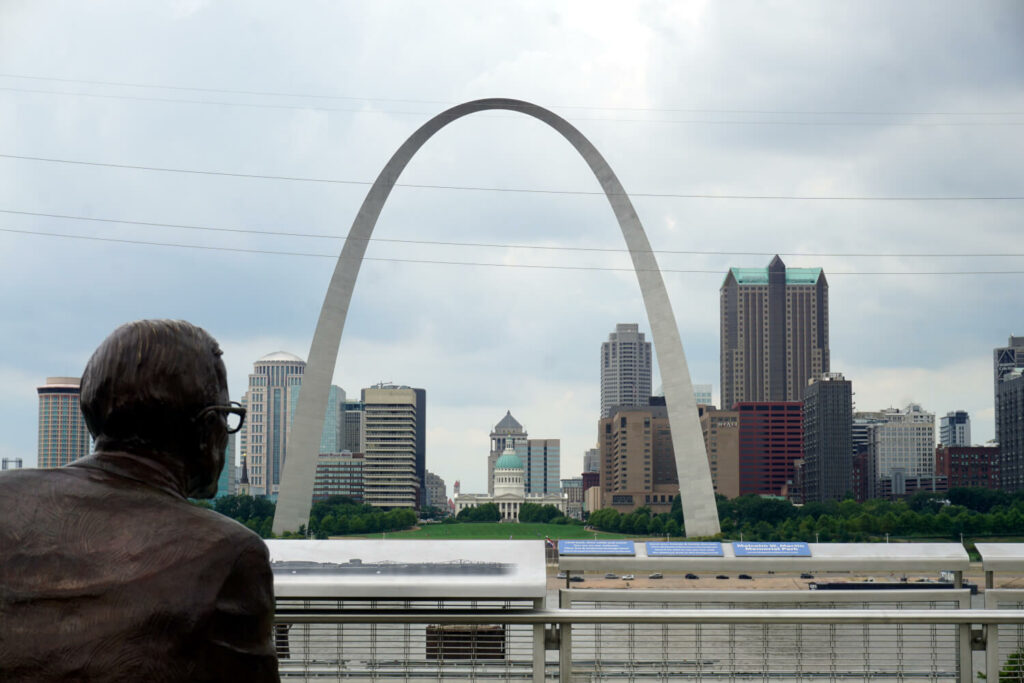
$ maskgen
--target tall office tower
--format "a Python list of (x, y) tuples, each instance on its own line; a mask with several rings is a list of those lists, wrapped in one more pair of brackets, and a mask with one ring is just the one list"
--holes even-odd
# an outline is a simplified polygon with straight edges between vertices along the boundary
[(731, 409), (738, 402), (784, 402), (802, 401), (804, 388), (809, 380), (829, 371), (828, 284), (821, 268), (788, 268), (776, 255), (767, 268), (731, 268), (720, 289), (721, 404), (723, 409)]
[(90, 450), (90, 435), (80, 408), (80, 377), (47, 377), (45, 385), (37, 388), (39, 400), (38, 429), (38, 468), (55, 468), (64, 466), (89, 454)]
[(0, 462), (0, 471), (5, 471), (9, 470), (22, 469), (23, 465), (23, 460), (20, 458), (3, 458)]
[(560, 492), (560, 439), (527, 439), (514, 444), (515, 452), (524, 465), (524, 486), (526, 494), (556, 494)]
[(361, 400), (364, 405), (363, 431), (365, 436), (364, 489), (364, 502), (374, 506), (388, 508), (418, 508), (422, 505), (425, 477), (425, 390), (385, 383), (381, 383), (362, 390)]
[(935, 465), (935, 425), (934, 414), (924, 411), (918, 404), (911, 404), (903, 411), (891, 408), (878, 412), (879, 421), (868, 426), (869, 454), (873, 461), (877, 480), (892, 479), (895, 474), (903, 478), (929, 477), (934, 475)]
[(598, 448), (592, 448), (585, 451), (583, 468), (582, 472), (586, 473), (593, 472), (598, 472), (600, 468), (600, 452)]
[(995, 424), (999, 424), (999, 414), (998, 387), (1004, 377), (1016, 370), (1024, 368), (1024, 336), (1010, 336), (1006, 347), (998, 347), (993, 350), (994, 390)]
[(852, 491), (852, 428), (853, 424), (852, 401), (852, 383), (840, 373), (827, 373), (811, 380), (805, 391), (803, 403), (803, 456), (804, 464), (802, 486), (803, 502), (820, 502), (842, 499), (846, 493)]
[(732, 499), (739, 496), (739, 413), (731, 410), (719, 410), (711, 405), (700, 405), (698, 409), (704, 439), (715, 493)]
[(695, 398), (697, 405), (712, 405), (712, 384), (694, 384), (693, 386)]
[(345, 401), (343, 409), (342, 429), (343, 433), (341, 444), (342, 450), (361, 453), (365, 450), (363, 430), (364, 404), (359, 401)]
[(738, 413), (739, 431), (739, 494), (773, 495), (778, 496), (787, 492), (795, 477), (795, 462), (803, 457), (802, 438), (802, 402), (739, 402), (733, 408)]
[(521, 424), (507, 411), (506, 415), (495, 426), (490, 435), (490, 449), (488, 460), (487, 480), (488, 484), (488, 495), (494, 495), (494, 465), (505, 449), (508, 441), (512, 442), (513, 448), (519, 444), (526, 441), (528, 434)]
[[(673, 499), (680, 494), (666, 406), (652, 405), (647, 407), (626, 407), (613, 409), (613, 416), (598, 420), (598, 438), (601, 461), (600, 481), (598, 497), (602, 507), (613, 507), (624, 514), (642, 506), (647, 506), (656, 514), (670, 511)], [(588, 509), (593, 511), (595, 502)]]
[[(344, 450), (344, 433), (343, 410), (346, 403), (344, 390), (336, 385), (330, 386), (321, 441), (318, 453), (337, 453)], [(290, 433), (301, 390), (302, 375), (289, 378), (288, 395), (289, 410), (288, 415), (288, 429)]]
[(426, 475), (426, 485), (425, 502), (426, 506), (436, 508), (442, 510), (447, 510), (447, 501), (448, 499), (446, 485), (443, 478), (427, 470)]
[(645, 341), (645, 335), (639, 332), (638, 324), (617, 324), (616, 329), (602, 345), (601, 354), (601, 418), (611, 417), (611, 412), (614, 408), (625, 407), (643, 407), (649, 405), (652, 385), (652, 367), (651, 344)]
[[(1003, 375), (997, 386), (996, 402), (998, 421), (996, 425), (996, 436), (1000, 450), (1000, 488), (1006, 491), (1013, 492), (1024, 490), (1024, 370), (1018, 369)], [(1018, 352), (1018, 357), (1024, 354)]]
[(946, 446), (971, 446), (971, 435), (969, 414), (965, 411), (952, 411), (940, 419), (940, 429), (939, 444)]
[(251, 495), (276, 497), (286, 456), (287, 433), (290, 422), (290, 402), (288, 392), (300, 382), (306, 365), (302, 359), (290, 353), (279, 351), (264, 356), (254, 363), (253, 373), (249, 375), (248, 389), (242, 401), (247, 408), (247, 418), (244, 426), (243, 453), (247, 458), (247, 470)]
[(236, 495), (237, 488), (235, 458), (236, 442), (237, 433), (228, 435), (228, 443), (225, 449), (225, 453), (224, 464), (218, 479), (216, 498), (227, 496)]

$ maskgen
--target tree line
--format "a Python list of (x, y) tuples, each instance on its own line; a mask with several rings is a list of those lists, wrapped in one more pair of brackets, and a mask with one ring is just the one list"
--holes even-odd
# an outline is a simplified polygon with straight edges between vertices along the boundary
[[(1024, 493), (1009, 493), (978, 488), (956, 488), (944, 493), (921, 491), (904, 500), (894, 501), (879, 499), (859, 503), (851, 499), (797, 506), (784, 499), (748, 495), (733, 499), (716, 496), (723, 537), (763, 541), (860, 542), (874, 540), (884, 536), (959, 538), (960, 534), (976, 536), (1019, 535), (1024, 529)], [(686, 533), (680, 502), (677, 496), (670, 512), (656, 515), (643, 506), (626, 515), (608, 507), (591, 513), (588, 523), (599, 530), (639, 535), (681, 535)]]
[[(395, 509), (387, 511), (355, 501), (345, 496), (333, 496), (313, 504), (311, 511), (308, 530), (304, 524), (297, 532), (286, 532), (283, 536), (303, 538), (310, 536), (321, 539), (336, 535), (377, 533), (407, 529), (415, 525), (417, 520), (416, 512), (410, 509)], [(218, 497), (211, 502), (195, 501), (199, 505), (212, 509), (243, 524), (264, 538), (273, 538), (272, 524), (277, 504), (267, 498), (244, 495)]]

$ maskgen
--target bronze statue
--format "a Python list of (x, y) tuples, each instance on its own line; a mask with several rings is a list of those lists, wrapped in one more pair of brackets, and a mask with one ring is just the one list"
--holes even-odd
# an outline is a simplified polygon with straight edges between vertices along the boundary
[(205, 331), (184, 321), (146, 320), (120, 326), (94, 351), (81, 381), (81, 408), (95, 441), (95, 453), (58, 470), (14, 470), (0, 474), (0, 681), (258, 681), (279, 681), (273, 639), (273, 587), (266, 546), (258, 536), (239, 523), (188, 502), (188, 497), (212, 497), (222, 468), (229, 431), (228, 418), (244, 419), (244, 410), (229, 402), (225, 369), (217, 342)]

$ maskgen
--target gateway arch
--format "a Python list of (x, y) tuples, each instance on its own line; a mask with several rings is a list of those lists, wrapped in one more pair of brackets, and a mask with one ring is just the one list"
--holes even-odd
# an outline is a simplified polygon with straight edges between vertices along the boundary
[(333, 273), (315, 331), (296, 408), (281, 479), (273, 530), (276, 535), (308, 524), (318, 452), (330, 386), (334, 374), (342, 333), (359, 269), (378, 217), (395, 183), (412, 157), (436, 132), (457, 119), (480, 111), (509, 110), (535, 117), (560, 133), (580, 154), (598, 179), (620, 226), (639, 281), (662, 378), (679, 481), (687, 536), (711, 536), (720, 532), (711, 476), (686, 358), (669, 298), (654, 254), (633, 205), (611, 168), (590, 141), (566, 120), (545, 108), (520, 100), (495, 98), (472, 101), (452, 107), (429, 120), (410, 136), (392, 156), (371, 187), (353, 223)]

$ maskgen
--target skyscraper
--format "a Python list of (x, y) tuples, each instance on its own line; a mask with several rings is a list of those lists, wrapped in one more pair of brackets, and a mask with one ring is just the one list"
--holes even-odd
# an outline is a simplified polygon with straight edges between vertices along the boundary
[(645, 340), (645, 335), (639, 332), (638, 324), (617, 324), (616, 329), (602, 345), (601, 354), (601, 417), (611, 417), (611, 412), (614, 408), (637, 407), (644, 407), (650, 404), (652, 376), (652, 367), (651, 344)]
[(1018, 369), (1024, 368), (1024, 336), (1010, 336), (1006, 347), (996, 347), (993, 352), (994, 389), (995, 424), (999, 425), (999, 413), (998, 388), (1004, 377)]
[(521, 424), (512, 416), (509, 410), (503, 418), (495, 426), (490, 435), (490, 450), (488, 458), (488, 468), (487, 472), (488, 490), (488, 495), (494, 495), (494, 467), (496, 462), (505, 450), (507, 443), (511, 441), (513, 448), (518, 444), (526, 441), (528, 434)]
[(425, 390), (391, 384), (381, 383), (362, 390), (361, 400), (364, 405), (365, 462), (363, 468), (364, 502), (371, 505), (388, 508), (420, 508), (423, 502), (425, 479)]
[(739, 415), (737, 411), (716, 409), (713, 405), (700, 405), (698, 409), (715, 492), (727, 498), (734, 498), (740, 495), (739, 482)]
[(971, 434), (969, 414), (965, 411), (952, 411), (940, 419), (940, 432), (939, 443), (944, 446), (971, 446)]
[(808, 502), (821, 502), (840, 499), (851, 490), (853, 450), (852, 442), (852, 383), (839, 373), (829, 373), (812, 380), (806, 388), (803, 403), (803, 501)]
[(698, 405), (712, 405), (712, 384), (693, 384), (695, 400)]
[(526, 494), (557, 494), (560, 490), (560, 439), (527, 439), (514, 444), (515, 452), (524, 464), (524, 489)]
[(739, 495), (753, 494), (779, 496), (787, 492), (789, 485), (795, 481), (795, 462), (803, 457), (802, 430), (802, 402), (739, 402), (733, 408), (738, 414), (739, 429), (738, 433), (739, 449), (738, 463), (739, 475)]
[[(1014, 492), (1024, 490), (1024, 369), (1017, 369), (1003, 375), (996, 387), (996, 414), (998, 418), (996, 425), (996, 436), (1000, 450), (1000, 488), (1005, 491)], [(1024, 356), (1024, 353), (1017, 353), (1018, 357)]]
[(729, 410), (738, 402), (759, 402), (802, 401), (806, 381), (829, 371), (828, 284), (821, 268), (788, 268), (776, 255), (767, 268), (731, 268), (720, 289), (721, 367), (721, 408)]
[(666, 408), (664, 404), (645, 407), (615, 408), (612, 416), (599, 420), (598, 427), (599, 448), (601, 456), (600, 487), (600, 506), (612, 507), (623, 513), (630, 512), (641, 506), (647, 506), (656, 514), (670, 511), (673, 499), (679, 494), (679, 484)]
[(364, 450), (363, 432), (364, 405), (359, 401), (345, 401), (342, 414), (342, 428), (341, 449), (361, 454)]
[(601, 463), (600, 456), (600, 452), (598, 448), (592, 448), (584, 452), (584, 459), (583, 472), (587, 473), (592, 472), (599, 472)]
[(80, 377), (47, 377), (45, 385), (37, 388), (39, 400), (38, 431), (38, 468), (55, 468), (64, 466), (89, 454), (90, 448), (90, 435), (80, 408)]
[(248, 412), (243, 430), (245, 434), (241, 440), (247, 460), (247, 469), (251, 495), (258, 496), (276, 496), (286, 455), (287, 433), (290, 422), (291, 402), (288, 394), (290, 389), (299, 386), (306, 364), (302, 359), (290, 353), (279, 351), (264, 356), (254, 363), (253, 373), (249, 375), (248, 389), (243, 400)]
[[(318, 453), (337, 453), (345, 450), (344, 443), (344, 407), (346, 403), (344, 389), (335, 385), (331, 385), (329, 393), (321, 439), (320, 447)], [(301, 393), (301, 376), (290, 377), (288, 396), (289, 405), (288, 420), (288, 428), (290, 432), (298, 401), (298, 397)]]
[(918, 404), (911, 404), (903, 411), (892, 408), (875, 413), (880, 417), (880, 422), (868, 425), (869, 452), (875, 466), (875, 474), (878, 480), (891, 479), (896, 473), (905, 478), (929, 477), (934, 475), (935, 465), (935, 433), (934, 414), (924, 411)]

